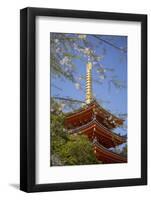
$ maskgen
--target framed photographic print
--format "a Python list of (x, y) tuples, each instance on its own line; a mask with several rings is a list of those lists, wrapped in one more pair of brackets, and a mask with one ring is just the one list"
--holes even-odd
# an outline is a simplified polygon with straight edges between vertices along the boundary
[(27, 192), (34, 192), (59, 190), (80, 189), (142, 185), (147, 185), (147, 16), (140, 14), (129, 14), (55, 9), (39, 8), (26, 8), (21, 10), (20, 15), (20, 128), (20, 189)]

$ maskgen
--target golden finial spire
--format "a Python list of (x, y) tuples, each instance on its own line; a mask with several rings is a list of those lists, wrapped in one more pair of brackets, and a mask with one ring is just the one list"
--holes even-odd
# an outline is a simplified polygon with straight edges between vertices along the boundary
[(89, 104), (92, 100), (92, 79), (91, 81), (92, 77), (91, 79), (92, 64), (91, 62), (88, 62), (86, 68), (86, 103)]

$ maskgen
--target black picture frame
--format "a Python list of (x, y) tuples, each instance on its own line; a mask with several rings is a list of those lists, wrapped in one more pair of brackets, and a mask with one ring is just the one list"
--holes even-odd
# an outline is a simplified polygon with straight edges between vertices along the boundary
[[(81, 189), (115, 187), (127, 186), (140, 185), (147, 185), (147, 15), (139, 14), (126, 14), (120, 13), (102, 12), (70, 10), (56, 9), (40, 8), (36, 8), (28, 7), (30, 8), (25, 8), (20, 11), (20, 190), (27, 192), (38, 192), (49, 191)], [(35, 142), (36, 133), (35, 124), (35, 110), (36, 112), (35, 103), (36, 99), (35, 90), (36, 75), (35, 74), (36, 70), (35, 59), (35, 20), (37, 16), (49, 16), (60, 17), (77, 18), (92, 19), (115, 20), (135, 22), (141, 22), (141, 156), (141, 178), (124, 179), (116, 180), (108, 180), (77, 182), (63, 183), (41, 184), (36, 184), (35, 179), (35, 169), (36, 171), (35, 154), (36, 152), (35, 147), (36, 143)]]

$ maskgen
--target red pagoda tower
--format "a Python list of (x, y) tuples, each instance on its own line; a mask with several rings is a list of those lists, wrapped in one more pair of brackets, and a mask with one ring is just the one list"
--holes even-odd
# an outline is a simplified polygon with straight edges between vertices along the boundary
[(93, 142), (93, 150), (95, 155), (98, 160), (104, 163), (123, 163), (127, 162), (127, 158), (124, 157), (110, 150), (111, 147), (115, 147), (126, 142), (126, 137), (118, 135), (111, 130), (122, 125), (123, 124), (123, 120), (117, 117), (110, 113), (98, 104), (96, 100), (93, 100), (92, 94), (91, 73), (92, 68), (92, 64), (89, 62), (87, 65), (86, 87), (86, 105), (83, 107), (71, 113), (68, 113), (65, 120), (65, 126), (69, 131), (72, 134), (78, 133), (87, 135), (89, 139)]

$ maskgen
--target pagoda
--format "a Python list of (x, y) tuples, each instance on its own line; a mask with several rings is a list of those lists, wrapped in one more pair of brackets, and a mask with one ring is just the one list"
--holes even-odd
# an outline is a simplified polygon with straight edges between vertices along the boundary
[(112, 129), (116, 128), (122, 125), (124, 121), (121, 119), (112, 114), (106, 110), (93, 99), (92, 92), (92, 79), (91, 74), (92, 66), (91, 62), (88, 62), (87, 65), (86, 70), (87, 68), (86, 77), (86, 105), (79, 109), (71, 113), (67, 113), (65, 120), (65, 125), (66, 129), (68, 129), (71, 134), (78, 134), (78, 133), (87, 135), (89, 139), (93, 144), (93, 151), (97, 159), (103, 163), (126, 163), (128, 159), (124, 157), (112, 151), (111, 152), (111, 148), (114, 148), (119, 145), (125, 143), (127, 139), (125, 136), (121, 136), (115, 133), (114, 133)]

